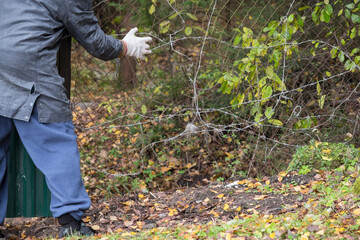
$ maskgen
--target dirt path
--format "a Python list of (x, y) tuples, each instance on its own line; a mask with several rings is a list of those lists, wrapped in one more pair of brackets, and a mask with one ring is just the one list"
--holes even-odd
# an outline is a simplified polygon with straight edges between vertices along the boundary
[[(131, 194), (120, 196), (115, 196), (110, 199), (93, 199), (93, 205), (87, 212), (84, 221), (101, 233), (106, 233), (130, 231), (138, 231), (160, 227), (170, 227), (179, 225), (203, 223), (217, 219), (224, 221), (230, 220), (236, 217), (240, 218), (254, 214), (279, 214), (291, 211), (295, 211), (303, 205), (309, 198), (309, 185), (323, 177), (318, 174), (307, 174), (309, 175), (281, 176), (265, 178), (260, 181), (253, 179), (246, 179), (226, 184), (218, 184), (188, 189), (180, 189), (174, 192), (155, 192)], [(1, 226), (0, 230), (5, 233), (9, 239), (29, 239), (56, 236), (59, 228), (54, 218), (20, 218), (6, 219), (5, 226)]]

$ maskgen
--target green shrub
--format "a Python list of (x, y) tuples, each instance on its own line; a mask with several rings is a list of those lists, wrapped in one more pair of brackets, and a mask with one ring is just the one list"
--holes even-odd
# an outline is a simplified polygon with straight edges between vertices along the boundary
[(352, 145), (347, 145), (343, 143), (333, 143), (325, 142), (311, 141), (309, 145), (299, 147), (293, 157), (293, 159), (289, 165), (288, 171), (295, 170), (299, 171), (303, 166), (307, 166), (311, 169), (326, 170), (330, 170), (335, 169), (343, 165), (347, 169), (354, 166), (359, 159), (360, 155), (360, 150), (356, 148)]

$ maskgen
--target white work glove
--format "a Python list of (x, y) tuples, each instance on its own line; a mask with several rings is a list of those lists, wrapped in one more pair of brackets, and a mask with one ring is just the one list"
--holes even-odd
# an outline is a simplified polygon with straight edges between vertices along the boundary
[(125, 55), (134, 57), (142, 59), (145, 59), (145, 55), (151, 53), (151, 50), (149, 50), (150, 46), (146, 43), (152, 41), (152, 37), (139, 37), (135, 36), (135, 34), (138, 30), (138, 28), (132, 28), (121, 41), (125, 42), (124, 47), (126, 47), (125, 51)]

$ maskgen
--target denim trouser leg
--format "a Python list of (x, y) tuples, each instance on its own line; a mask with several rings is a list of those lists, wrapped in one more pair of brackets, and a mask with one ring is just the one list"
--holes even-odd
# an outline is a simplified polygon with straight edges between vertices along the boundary
[[(51, 198), (50, 209), (54, 217), (58, 217), (66, 213), (70, 213), (75, 219), (80, 220), (83, 215), (83, 211), (89, 208), (91, 204), (90, 199), (86, 191), (81, 177), (80, 168), (80, 158), (76, 139), (77, 139), (72, 121), (61, 123), (51, 123), (47, 124), (39, 123), (38, 121), (36, 107), (31, 118), (30, 122), (26, 122), (17, 120), (10, 120), (11, 124), (13, 122), (26, 149), (34, 163), (45, 176), (46, 181), (51, 193)], [(2, 160), (1, 155), (6, 155), (2, 149), (6, 147), (4, 144), (0, 144), (0, 150), (0, 180), (2, 176), (1, 174), (6, 165), (1, 163), (6, 161)], [(6, 186), (0, 188), (1, 199), (3, 199), (2, 188), (7, 192)], [(0, 207), (0, 222), (2, 212)], [(0, 122), (1, 129), (3, 129), (2, 123)], [(0, 130), (0, 140), (2, 131)]]
[(58, 217), (66, 213), (71, 213), (72, 216), (79, 220), (83, 215), (82, 210), (88, 209), (92, 203), (86, 191), (81, 177), (80, 168), (80, 158), (76, 140), (77, 138), (72, 121), (61, 123), (51, 123), (47, 124), (39, 123), (37, 117), (36, 107), (29, 122), (14, 120), (14, 124), (25, 147), (34, 163), (45, 176), (47, 184), (51, 192), (51, 200), (50, 209), (54, 217)]
[(10, 137), (11, 131), (14, 127), (13, 123), (11, 119), (5, 118), (0, 116), (0, 225), (2, 225), (4, 221), (6, 214), (7, 203), (8, 197), (8, 192), (7, 171), (7, 162), (9, 158)]

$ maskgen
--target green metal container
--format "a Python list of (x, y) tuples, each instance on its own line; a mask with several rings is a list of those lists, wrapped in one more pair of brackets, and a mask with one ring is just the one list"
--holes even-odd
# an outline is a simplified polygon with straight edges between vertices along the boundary
[(10, 158), (8, 165), (8, 180), (9, 192), (7, 212), (7, 217), (30, 217), (41, 216), (46, 217), (52, 215), (49, 208), (50, 202), (50, 192), (47, 186), (44, 175), (36, 168), (26, 150), (24, 147), (16, 130), (14, 130), (11, 137)]

